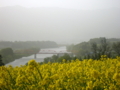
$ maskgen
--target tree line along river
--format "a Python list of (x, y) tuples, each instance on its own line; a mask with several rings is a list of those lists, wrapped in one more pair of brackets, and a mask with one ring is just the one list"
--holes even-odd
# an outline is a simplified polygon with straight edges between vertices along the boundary
[[(35, 59), (35, 55), (32, 55), (27, 57), (23, 57), (19, 59), (14, 60), (14, 61), (7, 64), (5, 65), (9, 65), (16, 66), (25, 65), (29, 60), (34, 59), (38, 62), (43, 62), (44, 60), (44, 58), (54, 56), (52, 55), (57, 55), (52, 53), (54, 52), (58, 53), (59, 52), (67, 52), (66, 49), (65, 45), (64, 47), (52, 48), (41, 49), (39, 52), (43, 51), (48, 54), (39, 54), (41, 53), (36, 54), (36, 58)], [(50, 54), (51, 53), (53, 54)]]

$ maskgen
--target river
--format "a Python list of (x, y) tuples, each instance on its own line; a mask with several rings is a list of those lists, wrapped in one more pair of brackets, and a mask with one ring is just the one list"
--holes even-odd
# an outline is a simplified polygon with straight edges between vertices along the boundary
[[(65, 45), (64, 47), (54, 48), (50, 48), (42, 49), (38, 52), (44, 52), (48, 54), (36, 54), (36, 59), (35, 60), (38, 62), (43, 62), (44, 60), (44, 58), (54, 56), (52, 55), (57, 55), (55, 54), (50, 54), (48, 53), (57, 52), (67, 52), (66, 49)], [(23, 57), (19, 59), (14, 60), (14, 61), (7, 64), (6, 63), (6, 67), (8, 65), (16, 66), (25, 65), (29, 60), (34, 59), (34, 56), (35, 55), (30, 55), (32, 56), (24, 57)]]

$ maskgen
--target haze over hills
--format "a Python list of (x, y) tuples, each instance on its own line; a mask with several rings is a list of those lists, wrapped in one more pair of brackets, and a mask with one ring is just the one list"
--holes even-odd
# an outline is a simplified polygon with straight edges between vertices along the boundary
[(14, 40), (20, 41), (18, 40), (27, 41), (25, 40), (34, 41), (34, 40), (37, 41), (37, 40), (42, 41), (48, 40), (55, 41), (59, 43), (72, 43), (84, 41), (88, 40), (91, 38), (99, 37), (116, 38), (120, 38), (120, 34), (119, 36), (120, 30), (120, 8), (101, 9), (95, 10), (84, 10), (74, 9), (54, 8), (27, 8), (19, 6), (12, 6), (10, 7), (0, 7), (0, 40), (5, 40), (16, 41)]

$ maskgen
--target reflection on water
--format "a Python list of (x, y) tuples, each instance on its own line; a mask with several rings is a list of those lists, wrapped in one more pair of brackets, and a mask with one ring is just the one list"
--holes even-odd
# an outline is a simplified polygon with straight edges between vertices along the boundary
[[(29, 60), (34, 59), (34, 56), (35, 55), (30, 55), (32, 56), (25, 57), (19, 58), (21, 59), (16, 59), (16, 60), (10, 63), (9, 63), (5, 65), (9, 65), (16, 66), (25, 65)], [(37, 57), (35, 60), (38, 62), (43, 62), (44, 58), (53, 56), (54, 55), (56, 54), (36, 54), (36, 58)], [(66, 52), (66, 47), (60, 47), (58, 48), (53, 48), (41, 49), (41, 50), (45, 51), (43, 50), (50, 52), (50, 51), (54, 51), (58, 52), (62, 51)]]

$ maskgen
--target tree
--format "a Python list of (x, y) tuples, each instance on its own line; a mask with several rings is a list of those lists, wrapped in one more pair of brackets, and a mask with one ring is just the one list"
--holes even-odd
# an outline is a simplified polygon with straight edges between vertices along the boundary
[(1, 54), (4, 56), (9, 56), (7, 55), (13, 56), (14, 54), (12, 48), (5, 48), (1, 50)]
[(0, 53), (2, 56), (3, 57), (3, 61), (5, 64), (10, 62), (14, 60), (14, 54), (12, 49), (10, 48), (5, 48), (1, 50)]
[(4, 63), (2, 61), (2, 56), (0, 54), (0, 66), (4, 65)]
[(65, 53), (65, 54), (57, 59), (57, 62), (62, 62), (63, 58), (64, 59), (67, 61), (71, 60), (71, 56), (70, 58), (69, 54)]
[(99, 47), (99, 51), (98, 52), (102, 55), (107, 55), (107, 57), (111, 57), (111, 52), (112, 50), (107, 41), (106, 38), (101, 38), (101, 46)]
[(58, 58), (58, 56), (57, 55), (53, 55), (52, 58), (53, 60), (57, 60)]
[(92, 43), (91, 48), (92, 52), (96, 54), (98, 49), (97, 45), (94, 41), (94, 43)]
[(98, 47), (96, 42), (94, 42), (93, 44), (92, 42), (91, 49), (93, 54), (90, 58), (90, 55), (89, 58), (99, 59), (98, 58), (98, 54), (97, 56), (98, 52)]
[(101, 44), (100, 42), (99, 47), (96, 42), (92, 43), (91, 48), (92, 53), (89, 57), (93, 59), (100, 59), (101, 57), (101, 55), (107, 55), (107, 57), (111, 57), (111, 52), (112, 50), (107, 41), (106, 38), (101, 38)]
[(120, 56), (120, 42), (115, 42), (117, 43), (113, 43), (112, 47), (115, 53), (119, 56)]
[(44, 58), (44, 63), (47, 63), (51, 61), (51, 57), (46, 57), (48, 58)]

